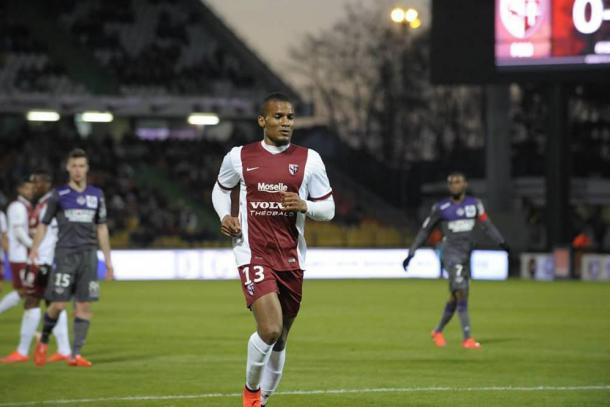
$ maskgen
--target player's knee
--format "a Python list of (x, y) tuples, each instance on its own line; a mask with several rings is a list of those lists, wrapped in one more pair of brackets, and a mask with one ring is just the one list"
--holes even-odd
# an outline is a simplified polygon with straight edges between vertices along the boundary
[(64, 303), (52, 303), (50, 304), (49, 304), (46, 310), (46, 314), (53, 319), (57, 319), (58, 318), (60, 313), (66, 308), (66, 304)]
[(467, 299), (467, 294), (465, 290), (461, 289), (458, 289), (454, 291), (454, 295), (457, 302), (463, 301)]
[(84, 308), (77, 308), (75, 311), (75, 317), (85, 319), (91, 319), (92, 315), (90, 308), (86, 307)]
[(59, 313), (66, 309), (66, 303), (64, 302), (54, 302), (48, 307), (51, 309)]
[(467, 311), (468, 307), (468, 303), (466, 299), (462, 299), (457, 301), (457, 308), (458, 312), (462, 312)]
[(270, 324), (260, 327), (259, 332), (259, 336), (261, 336), (261, 339), (268, 344), (276, 343), (281, 336), (282, 330), (282, 326), (278, 324)]
[(51, 313), (59, 313), (66, 309), (66, 303), (62, 302), (54, 302), (49, 305), (48, 310)]

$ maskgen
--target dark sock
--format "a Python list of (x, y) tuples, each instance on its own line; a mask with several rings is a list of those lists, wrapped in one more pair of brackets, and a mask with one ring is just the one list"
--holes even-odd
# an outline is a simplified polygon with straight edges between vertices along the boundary
[(90, 320), (80, 318), (75, 316), (74, 323), (74, 335), (73, 348), (72, 350), (73, 356), (79, 355), (82, 348), (84, 346), (90, 324)]
[(443, 330), (446, 325), (451, 319), (456, 309), (456, 303), (454, 302), (447, 302), (444, 309), (441, 320), (435, 330), (435, 331), (440, 332)]
[(45, 344), (49, 344), (49, 337), (58, 320), (59, 319), (54, 319), (49, 316), (48, 313), (45, 312), (44, 316), (42, 333), (41, 336), (41, 342)]
[(457, 309), (459, 317), (461, 322), (463, 333), (463, 338), (466, 339), (470, 338), (471, 335), (470, 330), (470, 322), (468, 310), (468, 300), (458, 300), (457, 305)]

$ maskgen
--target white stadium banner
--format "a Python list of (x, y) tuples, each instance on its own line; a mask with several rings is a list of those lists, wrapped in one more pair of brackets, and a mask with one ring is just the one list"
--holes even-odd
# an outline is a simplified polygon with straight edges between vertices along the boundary
[(544, 281), (552, 281), (555, 277), (555, 268), (553, 256), (551, 253), (545, 253), (542, 252), (538, 253), (522, 253), (520, 257), (521, 261), (521, 278), (526, 279), (532, 279)]
[(606, 254), (584, 254), (581, 259), (581, 276), (582, 280), (591, 281), (610, 281), (610, 255)]
[[(410, 264), (409, 271), (405, 273), (401, 267), (408, 250), (397, 249), (314, 249), (308, 249), (305, 277), (309, 279), (356, 279), (379, 278), (438, 278), (440, 273), (440, 262), (434, 250), (430, 249), (420, 249)], [(197, 250), (113, 250), (112, 255), (116, 280), (221, 280), (238, 278), (233, 255), (231, 249), (199, 249)], [(474, 250), (471, 259), (471, 272), (474, 279), (503, 280), (508, 277), (508, 259), (505, 251), (482, 251)], [(103, 264), (103, 257), (100, 251), (98, 257)]]
[(503, 280), (507, 279), (509, 270), (509, 261), (507, 252), (503, 251), (488, 251), (476, 250), (472, 252), (471, 261), (471, 273), (473, 279), (484, 280)]

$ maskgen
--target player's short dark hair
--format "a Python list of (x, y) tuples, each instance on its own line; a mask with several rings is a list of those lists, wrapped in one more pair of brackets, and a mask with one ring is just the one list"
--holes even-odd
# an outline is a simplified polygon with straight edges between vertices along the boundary
[(17, 179), (16, 185), (16, 189), (18, 189), (22, 187), (24, 185), (32, 182), (29, 177), (21, 177)]
[(51, 173), (47, 170), (43, 168), (40, 168), (33, 170), (30, 176), (30, 180), (33, 181), (35, 177), (39, 177), (40, 178), (45, 182), (52, 183), (52, 177)]
[(268, 102), (272, 101), (276, 101), (292, 103), (292, 100), (286, 95), (280, 92), (274, 92), (266, 96), (261, 104), (259, 109), (259, 113), (261, 116), (265, 116), (267, 112), (266, 111), (266, 107)]
[(453, 171), (447, 176), (447, 180), (448, 180), (454, 177), (460, 177), (464, 179), (464, 181), (467, 181), (467, 177), (466, 176), (463, 172), (457, 171)]
[(78, 148), (73, 148), (68, 154), (67, 159), (70, 160), (68, 159), (84, 158), (88, 160), (88, 158), (87, 154), (84, 149)]

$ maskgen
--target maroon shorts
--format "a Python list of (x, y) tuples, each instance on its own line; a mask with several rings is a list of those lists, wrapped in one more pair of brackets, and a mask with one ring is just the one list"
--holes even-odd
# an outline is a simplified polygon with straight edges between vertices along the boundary
[(259, 298), (265, 295), (273, 292), (277, 293), (281, 305), (283, 316), (292, 318), (296, 317), (299, 311), (302, 295), (303, 270), (278, 271), (274, 270), (268, 266), (262, 265), (250, 264), (238, 267), (243, 291), (248, 309)]
[(29, 265), (26, 270), (22, 279), (22, 284), (25, 291), (25, 295), (41, 299), (44, 298), (44, 294), (47, 286), (47, 282), (50, 274), (51, 269), (51, 265)]
[(10, 262), (10, 266), (12, 279), (12, 285), (15, 290), (20, 290), (24, 288), (23, 280), (25, 277), (27, 263), (22, 263)]

